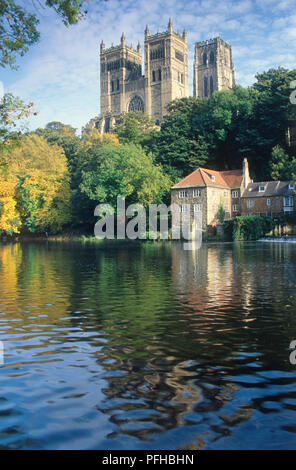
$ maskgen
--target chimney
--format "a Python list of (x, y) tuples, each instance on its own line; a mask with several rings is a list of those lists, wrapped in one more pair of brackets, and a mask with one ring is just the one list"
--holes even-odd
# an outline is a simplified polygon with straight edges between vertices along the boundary
[(247, 158), (244, 158), (243, 163), (243, 179), (244, 189), (246, 189), (248, 185), (251, 181), (249, 173), (249, 167)]

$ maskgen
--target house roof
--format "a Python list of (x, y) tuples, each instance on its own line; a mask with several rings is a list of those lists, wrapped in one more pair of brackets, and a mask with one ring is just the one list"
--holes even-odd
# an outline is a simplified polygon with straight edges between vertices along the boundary
[[(285, 181), (287, 182), (279, 181), (271, 181), (267, 182), (263, 182), (249, 183), (247, 187), (243, 193), (241, 197), (244, 198), (259, 197), (282, 196), (291, 196), (294, 194), (294, 190), (289, 188), (289, 184), (293, 182)], [(259, 191), (260, 186), (265, 186), (265, 191)]]
[(239, 170), (217, 171), (203, 168), (199, 168), (187, 176), (182, 180), (173, 186), (172, 189), (184, 187), (197, 186), (223, 186), (229, 188), (236, 188), (240, 187), (242, 182), (243, 176), (243, 171)]

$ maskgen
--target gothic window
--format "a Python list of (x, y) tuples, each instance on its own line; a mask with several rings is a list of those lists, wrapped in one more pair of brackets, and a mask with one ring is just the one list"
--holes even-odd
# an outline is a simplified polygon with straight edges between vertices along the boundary
[(120, 87), (120, 83), (118, 78), (117, 80), (117, 89), (118, 91)]
[(176, 50), (175, 52), (175, 56), (179, 61), (184, 62), (184, 54), (181, 52)]
[(155, 71), (152, 71), (152, 81), (155, 82), (156, 80), (156, 75)]
[(181, 83), (184, 84), (184, 74), (181, 74)]
[(208, 78), (206, 77), (204, 77), (204, 96), (207, 97), (208, 95)]
[(104, 132), (108, 133), (110, 130), (110, 118), (106, 118)]
[(114, 82), (112, 79), (111, 84), (111, 92), (114, 92)]
[(129, 103), (128, 110), (128, 112), (137, 111), (145, 112), (144, 111), (144, 104), (142, 98), (135, 94)]
[(214, 90), (213, 79), (212, 75), (210, 78), (210, 95), (212, 95)]
[(211, 51), (210, 56), (210, 64), (214, 64), (214, 53), (215, 52)]
[(162, 78), (161, 75), (161, 69), (159, 69), (158, 72), (158, 79), (160, 82)]
[(150, 60), (155, 60), (164, 58), (164, 49), (165, 48), (161, 47), (157, 49), (152, 49), (150, 52)]
[(207, 65), (207, 55), (205, 52), (203, 55), (203, 65)]

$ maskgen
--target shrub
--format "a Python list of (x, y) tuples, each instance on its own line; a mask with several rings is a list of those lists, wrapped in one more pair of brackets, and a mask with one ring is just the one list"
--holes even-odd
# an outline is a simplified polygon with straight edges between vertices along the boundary
[(224, 228), (226, 235), (234, 240), (256, 240), (262, 236), (267, 234), (274, 228), (275, 224), (271, 217), (251, 216), (239, 216), (232, 219), (228, 220), (224, 222)]

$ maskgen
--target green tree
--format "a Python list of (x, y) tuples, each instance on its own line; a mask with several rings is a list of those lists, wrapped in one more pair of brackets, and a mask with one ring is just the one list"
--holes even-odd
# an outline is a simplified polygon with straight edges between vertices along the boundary
[(156, 128), (155, 121), (145, 114), (139, 111), (134, 111), (121, 116), (118, 122), (115, 126), (113, 132), (118, 136), (120, 143), (132, 143), (139, 144), (143, 146), (150, 140), (150, 135)]
[(273, 147), (271, 155), (270, 165), (270, 169), (271, 179), (276, 180), (291, 181), (293, 177), (296, 173), (296, 158), (286, 153), (284, 149), (278, 145)]
[(222, 200), (221, 199), (218, 207), (217, 216), (217, 217), (220, 223), (223, 224), (225, 216), (225, 211), (224, 204)]
[(82, 171), (82, 180), (80, 186), (81, 191), (92, 201), (101, 203), (105, 202), (111, 204), (115, 209), (118, 196), (126, 197), (126, 204), (139, 203), (145, 206), (151, 203), (161, 203), (170, 190), (171, 182), (169, 178), (163, 173), (161, 166), (155, 164), (153, 160), (152, 154), (145, 154), (142, 148), (133, 144), (123, 144), (119, 145), (108, 144), (98, 145), (88, 150), (87, 165)]
[(252, 87), (256, 92), (255, 97), (253, 115), (251, 126), (251, 131), (253, 138), (253, 149), (257, 156), (256, 163), (256, 176), (260, 179), (270, 179), (270, 159), (272, 155), (272, 149), (278, 145), (285, 149), (286, 143), (286, 133), (289, 120), (296, 120), (296, 112), (295, 107), (290, 102), (289, 98), (291, 93), (290, 84), (296, 77), (296, 69), (290, 71), (284, 68), (280, 67), (256, 75), (256, 82)]
[(173, 180), (176, 181), (190, 172), (195, 164), (197, 166), (204, 166), (208, 159), (209, 155), (209, 149), (207, 143), (203, 138), (198, 126), (193, 124), (193, 117), (197, 114), (202, 114), (206, 106), (206, 101), (194, 98), (184, 98), (173, 101), (168, 107), (168, 113), (161, 127), (161, 131), (155, 135), (151, 145), (151, 149), (155, 155), (156, 161), (160, 163)]

